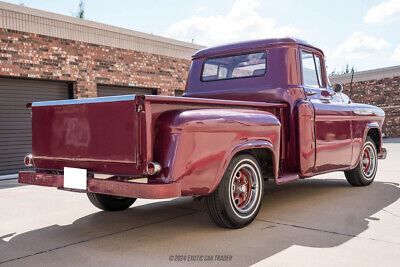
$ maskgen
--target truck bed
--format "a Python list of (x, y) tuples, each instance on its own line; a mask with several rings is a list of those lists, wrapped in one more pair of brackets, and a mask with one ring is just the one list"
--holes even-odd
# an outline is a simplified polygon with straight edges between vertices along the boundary
[(279, 116), (281, 108), (286, 104), (239, 101), (218, 100), (197, 98), (141, 95), (119, 96), (57, 101), (37, 102), (32, 104), (32, 153), (37, 170), (52, 170), (61, 171), (65, 167), (85, 168), (90, 173), (99, 173), (126, 176), (142, 176), (145, 172), (145, 166), (147, 162), (152, 161), (155, 138), (155, 124), (159, 116), (165, 112), (175, 110), (186, 110), (210, 108), (232, 108), (264, 110)]

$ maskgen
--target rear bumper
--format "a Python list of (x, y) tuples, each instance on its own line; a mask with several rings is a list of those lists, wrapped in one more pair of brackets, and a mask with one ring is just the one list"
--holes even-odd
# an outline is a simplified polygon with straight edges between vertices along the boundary
[(378, 158), (381, 159), (386, 159), (387, 155), (387, 151), (386, 148), (381, 148), (381, 153), (378, 154)]
[(91, 178), (87, 178), (87, 190), (79, 190), (64, 188), (63, 186), (64, 180), (63, 175), (44, 174), (32, 172), (20, 172), (18, 178), (18, 182), (22, 184), (37, 185), (41, 186), (54, 187), (58, 189), (79, 192), (89, 192), (113, 195), (133, 198), (156, 199), (172, 198), (181, 196), (181, 187), (179, 183), (163, 184), (149, 184), (111, 180)]

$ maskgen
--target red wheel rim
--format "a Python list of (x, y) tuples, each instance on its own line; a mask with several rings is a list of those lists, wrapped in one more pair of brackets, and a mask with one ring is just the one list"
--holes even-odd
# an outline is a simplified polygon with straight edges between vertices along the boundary
[(363, 163), (363, 169), (365, 173), (369, 168), (371, 164), (370, 154), (368, 150), (366, 149), (365, 149), (363, 154), (363, 158), (362, 161), (363, 159), (362, 165)]
[(364, 147), (364, 148), (361, 159), (361, 167), (365, 178), (368, 179), (372, 178), (376, 167), (376, 157), (374, 148), (369, 144)]
[(234, 208), (237, 212), (241, 214), (245, 214), (252, 210), (259, 200), (260, 192), (259, 193), (260, 185), (260, 179), (262, 179), (257, 171), (253, 165), (246, 163), (238, 166), (232, 174), (231, 181), (231, 187), (230, 192), (231, 198), (231, 202)]
[(233, 197), (234, 195), (234, 201), (239, 208), (241, 208), (245, 206), (248, 202), (250, 198), (251, 184), (252, 184), (250, 175), (247, 170), (243, 169), (242, 169), (238, 171), (239, 175), (235, 175)]

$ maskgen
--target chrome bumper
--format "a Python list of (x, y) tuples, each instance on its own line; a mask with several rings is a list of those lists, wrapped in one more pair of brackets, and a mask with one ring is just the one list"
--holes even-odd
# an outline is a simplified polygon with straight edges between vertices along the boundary
[(155, 199), (161, 199), (177, 197), (181, 196), (181, 186), (179, 183), (161, 184), (148, 184), (114, 180), (87, 178), (87, 190), (82, 190), (68, 189), (63, 187), (64, 179), (63, 175), (47, 174), (38, 173), (32, 172), (22, 171), (19, 172), (18, 183), (42, 186), (53, 187), (63, 190), (79, 192), (90, 192), (134, 198)]
[(386, 159), (387, 155), (387, 151), (386, 148), (381, 148), (381, 152), (382, 153), (378, 154), (378, 158), (381, 159)]

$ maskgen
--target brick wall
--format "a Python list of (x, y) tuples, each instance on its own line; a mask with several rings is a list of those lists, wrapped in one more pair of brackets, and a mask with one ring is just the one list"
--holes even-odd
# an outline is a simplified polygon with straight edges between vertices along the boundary
[[(74, 98), (97, 97), (97, 84), (104, 84), (126, 86), (130, 86), (159, 89), (159, 93), (165, 95), (174, 95), (176, 89), (179, 93), (184, 89), (190, 66), (190, 60), (183, 59), (94, 44), (5, 29), (0, 29), (0, 76), (36, 78), (41, 79), (67, 81), (74, 83)], [(373, 80), (357, 81), (353, 83), (351, 99), (356, 102), (371, 104), (383, 107), (386, 113), (386, 119), (383, 132), (389, 137), (400, 136), (400, 108), (384, 108), (387, 107), (400, 105), (400, 76), (379, 79)], [(350, 94), (349, 90), (350, 84), (345, 82), (344, 89), (346, 94)]]
[[(352, 101), (355, 102), (370, 104), (381, 107), (385, 111), (386, 115), (383, 131), (387, 137), (396, 137), (400, 136), (400, 75), (395, 77), (385, 78), (373, 80), (369, 80), (353, 82), (351, 96)], [(350, 96), (350, 83), (346, 83), (344, 86), (344, 93)]]
[(24, 77), (74, 82), (74, 94), (75, 98), (93, 97), (97, 96), (97, 84), (103, 84), (152, 88), (158, 88), (161, 95), (174, 95), (174, 90), (184, 90), (186, 80), (190, 66), (190, 60), (175, 58), (153, 54), (76, 41), (5, 29), (0, 29), (0, 76)]

